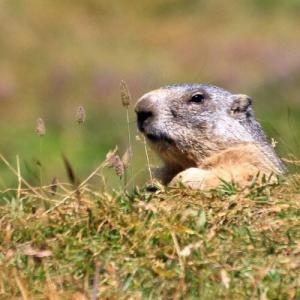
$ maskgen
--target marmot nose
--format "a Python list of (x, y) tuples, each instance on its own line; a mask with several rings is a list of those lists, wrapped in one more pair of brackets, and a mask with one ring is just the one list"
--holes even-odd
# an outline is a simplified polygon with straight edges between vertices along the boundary
[(142, 132), (144, 131), (144, 124), (146, 120), (150, 118), (153, 114), (151, 111), (138, 111), (136, 112), (137, 114), (137, 122), (139, 130)]

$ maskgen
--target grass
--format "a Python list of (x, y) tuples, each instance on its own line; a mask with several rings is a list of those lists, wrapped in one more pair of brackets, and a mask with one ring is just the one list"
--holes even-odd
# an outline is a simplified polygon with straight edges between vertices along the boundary
[(43, 187), (2, 191), (1, 195), (0, 218), (0, 299), (200, 299), (278, 299), (300, 299), (300, 179), (297, 175), (276, 183), (270, 183), (266, 180), (261, 184), (254, 183), (242, 190), (233, 184), (224, 182), (218, 189), (206, 192), (189, 190), (181, 187), (166, 189), (160, 186), (129, 191), (119, 190), (108, 193), (105, 186), (97, 189), (89, 184), (89, 180), (101, 173), (102, 165), (78, 186), (58, 183), (56, 187)]
[[(122, 151), (127, 150), (127, 139), (125, 123), (126, 116), (119, 112), (119, 85), (121, 79), (125, 79), (131, 92), (133, 103), (144, 93), (166, 84), (189, 82), (206, 82), (218, 85), (236, 93), (247, 94), (253, 98), (257, 115), (267, 130), (268, 135), (279, 141), (279, 153), (294, 153), (298, 158), (300, 148), (295, 141), (300, 132), (299, 86), (300, 82), (299, 27), (298, 0), (274, 1), (267, 0), (187, 1), (171, 0), (117, 1), (89, 0), (60, 1), (46, 0), (31, 0), (30, 8), (24, 0), (2, 0), (0, 6), (3, 27), (0, 36), (0, 92), (1, 114), (0, 123), (1, 153), (12, 162), (18, 154), (24, 175), (25, 163), (37, 185), (42, 170), (43, 184), (50, 183), (54, 175), (63, 181), (61, 151), (76, 165), (76, 171), (83, 177), (117, 144)], [(42, 117), (48, 130), (43, 139), (42, 156), (42, 167), (37, 166), (37, 159), (41, 160), (39, 140), (33, 133), (37, 117)], [(79, 130), (74, 117), (75, 108), (83, 104), (86, 110), (86, 120)], [(1, 165), (0, 188), (13, 185), (13, 177)], [(143, 149), (134, 151), (134, 160), (143, 154)], [(287, 108), (290, 107), (292, 123), (289, 127)], [(141, 159), (137, 165), (145, 165)]]
[[(288, 160), (295, 160), (300, 155), (297, 137), (300, 129), (299, 90), (299, 20), (296, 1), (232, 1), (220, 2), (151, 0), (111, 3), (95, 0), (77, 1), (32, 1), (30, 8), (24, 1), (0, 1), (3, 30), (0, 40), (2, 58), (0, 84), (2, 154), (0, 184), (0, 299), (229, 299), (300, 299), (300, 174), (275, 184), (255, 182), (244, 190), (226, 181), (216, 190), (207, 192), (193, 191), (180, 187), (169, 189), (153, 186), (127, 191), (129, 186), (139, 183), (139, 178), (134, 178), (150, 160), (145, 143), (136, 143), (129, 133), (133, 125), (127, 103), (125, 119), (119, 109), (118, 85), (121, 78), (125, 78), (131, 88), (134, 101), (143, 93), (159, 86), (175, 82), (210, 82), (254, 97), (257, 115), (270, 136), (279, 141), (279, 153), (294, 153)], [(111, 191), (111, 186), (122, 186), (119, 178), (103, 176), (103, 163), (89, 176), (89, 170), (98, 163), (116, 143), (128, 155), (115, 156), (115, 168), (123, 169), (124, 188)], [(37, 116), (45, 118), (47, 130), (41, 150), (41, 139), (32, 133)], [(61, 167), (64, 162), (71, 183), (67, 184)], [(128, 100), (127, 86), (123, 84), (123, 96)], [(131, 159), (133, 147), (134, 153), (129, 169), (123, 168)], [(87, 117), (80, 106), (81, 102), (85, 105)]]

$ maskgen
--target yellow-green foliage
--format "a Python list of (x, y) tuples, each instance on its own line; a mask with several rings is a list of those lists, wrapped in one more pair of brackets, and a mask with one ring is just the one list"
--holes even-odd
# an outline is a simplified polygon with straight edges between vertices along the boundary
[[(206, 82), (218, 85), (236, 93), (245, 93), (253, 98), (257, 116), (270, 136), (279, 141), (278, 148), (284, 153), (300, 154), (298, 139), (300, 128), (299, 88), (300, 34), (299, 0), (216, 0), (212, 1), (196, 0), (126, 0), (122, 1), (86, 0), (0, 0), (0, 7), (0, 119), (1, 153), (11, 161), (15, 160), (16, 154), (20, 155), (21, 169), (32, 182), (39, 182), (39, 171), (36, 166), (36, 160), (40, 160), (44, 183), (50, 183), (53, 177), (63, 178), (61, 151), (75, 164), (76, 171), (83, 177), (104, 157), (106, 152), (117, 144), (123, 152), (127, 144), (127, 135), (124, 127), (126, 116), (120, 111), (119, 84), (122, 79), (126, 81), (133, 97), (132, 105), (137, 98), (146, 92), (165, 84), (188, 82)], [(47, 130), (42, 143), (42, 157), (40, 157), (40, 140), (34, 133), (36, 121), (40, 117), (44, 119)], [(76, 108), (82, 105), (87, 109), (85, 123), (79, 128), (76, 117)], [(13, 183), (10, 174), (1, 168), (0, 187), (5, 188)], [(135, 128), (133, 110), (131, 105), (130, 112), (131, 129)], [(137, 165), (144, 165), (136, 154), (133, 159), (138, 161)]]

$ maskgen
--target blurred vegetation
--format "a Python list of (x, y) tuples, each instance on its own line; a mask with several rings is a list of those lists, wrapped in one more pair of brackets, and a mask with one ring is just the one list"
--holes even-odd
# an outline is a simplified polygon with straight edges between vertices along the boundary
[[(1, 0), (0, 5), (0, 131), (1, 137), (0, 152), (14, 164), (17, 154), (20, 158), (22, 174), (32, 182), (37, 182), (39, 170), (38, 160), (42, 165), (43, 183), (49, 183), (55, 175), (63, 182), (65, 178), (61, 153), (70, 159), (78, 176), (84, 177), (103, 160), (106, 152), (117, 144), (123, 152), (127, 147), (126, 115), (120, 104), (119, 83), (123, 78), (127, 83), (135, 100), (145, 92), (165, 84), (180, 82), (207, 82), (224, 87), (232, 91), (251, 95), (255, 101), (256, 113), (269, 135), (279, 141), (279, 150), (284, 157), (292, 154), (299, 157), (300, 109), (299, 87), (300, 79), (300, 6), (297, 0), (224, 1), (168, 0), (131, 0), (106, 2), (97, 0)], [(4, 165), (0, 163), (0, 187), (6, 187), (15, 181)], [(45, 120), (47, 132), (41, 141), (34, 132), (36, 121), (40, 116)], [(134, 148), (135, 174), (145, 165), (144, 156), (138, 155), (142, 146), (137, 143)], [(75, 122), (75, 110), (80, 104), (86, 108), (86, 122), (80, 126)], [(133, 137), (136, 131), (131, 105), (131, 124)]]

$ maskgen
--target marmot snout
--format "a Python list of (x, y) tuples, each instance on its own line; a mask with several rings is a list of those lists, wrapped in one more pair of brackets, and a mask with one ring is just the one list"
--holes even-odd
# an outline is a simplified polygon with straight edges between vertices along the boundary
[[(193, 187), (212, 187), (217, 184), (219, 176), (226, 180), (232, 179), (239, 181), (238, 170), (242, 163), (249, 172), (240, 176), (244, 179), (257, 172), (281, 174), (285, 173), (285, 167), (269, 143), (260, 125), (254, 117), (251, 98), (247, 95), (233, 94), (219, 87), (201, 84), (186, 84), (166, 86), (150, 92), (141, 97), (136, 105), (137, 123), (139, 130), (145, 135), (151, 146), (163, 160), (164, 166), (160, 171), (161, 180), (167, 185), (170, 181), (174, 182), (174, 177), (189, 185), (185, 180), (189, 168), (197, 168), (201, 170), (201, 184), (193, 184)], [(193, 169), (192, 174), (198, 173)], [(196, 182), (198, 177), (193, 176)], [(205, 184), (209, 181), (214, 184)]]

